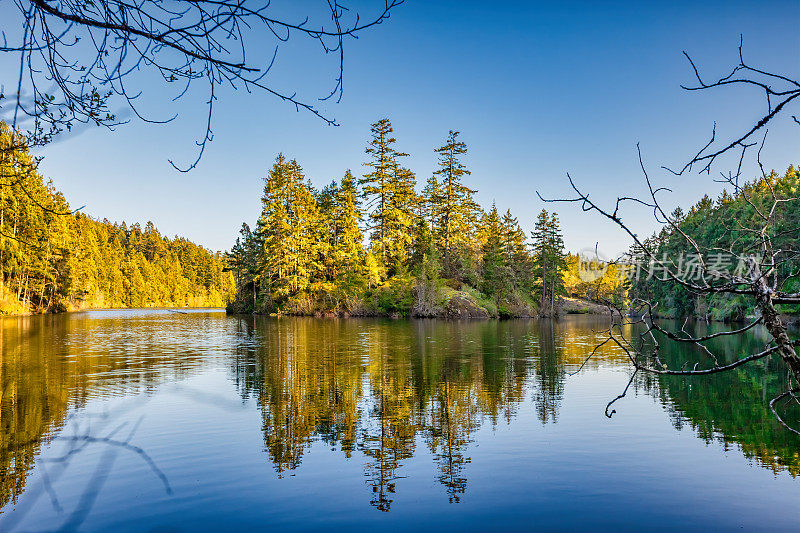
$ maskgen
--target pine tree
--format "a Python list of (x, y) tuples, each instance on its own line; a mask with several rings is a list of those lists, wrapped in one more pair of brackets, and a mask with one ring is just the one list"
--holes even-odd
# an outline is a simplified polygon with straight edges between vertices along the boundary
[(386, 276), (386, 270), (381, 261), (377, 258), (372, 250), (371, 250), (366, 253), (365, 262), (365, 270), (367, 278), (367, 284), (370, 289), (377, 287)]
[(542, 210), (539, 215), (532, 235), (534, 258), (534, 274), (540, 276), (538, 283), (538, 289), (540, 300), (540, 315), (557, 314), (556, 296), (564, 293), (563, 272), (567, 267), (563, 241), (557, 217), (554, 212), (551, 217), (546, 210)]
[(434, 230), (440, 245), (445, 273), (449, 277), (455, 276), (463, 259), (462, 255), (469, 248), (471, 231), (475, 226), (479, 208), (472, 197), (477, 191), (465, 186), (462, 181), (463, 177), (471, 173), (460, 159), (467, 151), (466, 143), (458, 140), (459, 132), (451, 130), (444, 145), (434, 151), (439, 155), (439, 169), (435, 171), (433, 179), (428, 182), (429, 189), (427, 201), (432, 212), (431, 218), (435, 223)]
[(435, 173), (428, 178), (424, 187), (421, 192), (421, 198), (419, 216), (425, 220), (430, 228), (436, 228), (440, 226), (439, 218), (440, 212), (439, 206), (442, 201), (442, 195), (441, 186)]
[[(279, 154), (265, 182), (264, 191), (261, 198), (262, 212), (256, 224), (255, 231), (262, 245), (258, 258), (259, 284), (266, 287), (270, 297), (279, 297), (287, 295), (291, 290), (287, 287), (287, 276), (291, 266), (290, 250), (288, 245), (291, 232), (289, 197), (292, 179), (290, 175), (289, 164), (283, 154)], [(253, 292), (258, 293), (257, 287)]]
[(164, 306), (181, 304), (223, 306), (236, 289), (229, 273), (222, 273), (223, 258), (183, 239), (170, 240), (161, 236), (152, 223), (147, 223), (143, 229), (137, 222), (130, 225), (95, 220), (84, 214), (72, 212), (64, 196), (39, 174), (22, 136), (15, 133), (4, 123), (0, 123), (0, 313), (44, 312), (97, 307)]
[(387, 230), (387, 248), (386, 265), (390, 270), (390, 274), (405, 271), (409, 264), (411, 249), (414, 239), (414, 231), (418, 217), (420, 199), (415, 189), (416, 183), (415, 175), (409, 170), (395, 163), (392, 173), (392, 178), (389, 183), (390, 191), (388, 207), (386, 214)]
[(436, 275), (438, 277), (440, 268), (438, 264), (438, 253), (434, 244), (432, 234), (428, 223), (424, 218), (418, 217), (413, 234), (414, 240), (412, 246), (412, 251), (410, 259), (412, 265), (418, 270), (427, 262), (426, 268), (429, 276)]
[(289, 161), (280, 153), (266, 180), (262, 201), (262, 212), (257, 224), (256, 231), (262, 243), (259, 268), (261, 283), (266, 285), (270, 300), (266, 305), (279, 305), (289, 297), (308, 289), (312, 279), (322, 268), (318, 254), (320, 243), (319, 235), (321, 222), (314, 192), (306, 182), (300, 167), (295, 160)]
[(248, 224), (243, 223), (240, 230), (240, 234), (226, 259), (229, 267), (233, 272), (236, 285), (237, 299), (251, 302), (255, 306), (257, 295), (256, 287), (258, 276), (258, 255), (261, 247), (256, 240), (256, 236), (251, 230)]
[(498, 304), (510, 286), (510, 271), (506, 263), (502, 237), (502, 224), (496, 207), (493, 203), (491, 210), (484, 217), (483, 224), (484, 242), (482, 248), (482, 267), (483, 285), (482, 289), (486, 294), (494, 296)]
[(364, 262), (363, 237), (359, 224), (361, 213), (357, 183), (349, 169), (343, 177), (340, 186), (332, 188), (332, 196), (326, 223), (330, 237), (330, 245), (328, 253), (330, 260), (330, 276), (333, 281), (353, 281), (362, 275)]
[(502, 231), (502, 237), (505, 260), (511, 272), (512, 289), (530, 289), (531, 268), (526, 239), (526, 235), (520, 226), (517, 218), (512, 215), (509, 209), (503, 216), (501, 221)]
[(366, 150), (371, 160), (364, 164), (373, 170), (364, 175), (360, 182), (369, 212), (369, 221), (370, 237), (373, 248), (385, 267), (394, 267), (403, 258), (406, 242), (404, 229), (412, 226), (415, 203), (414, 180), (413, 173), (399, 165), (399, 158), (407, 155), (394, 149), (395, 138), (391, 136), (393, 130), (389, 120), (385, 117), (371, 126), (371, 139)]
[(552, 274), (550, 284), (550, 308), (556, 312), (555, 299), (558, 295), (563, 295), (565, 292), (563, 273), (566, 268), (566, 257), (563, 236), (560, 229), (560, 224), (556, 213), (552, 213), (549, 225), (550, 233), (550, 250), (552, 265)]
[(330, 283), (337, 277), (337, 267), (335, 255), (335, 246), (341, 230), (336, 222), (337, 199), (339, 192), (339, 185), (334, 180), (315, 195), (321, 224), (317, 250), (322, 268), (322, 279), (317, 281), (321, 282), (320, 286), (326, 290), (330, 288)]
[(539, 295), (540, 303), (540, 312), (544, 311), (547, 295), (548, 280), (550, 273), (550, 266), (548, 260), (548, 231), (549, 215), (547, 211), (542, 209), (539, 214), (533, 230), (531, 233), (532, 245), (531, 243), (534, 260), (534, 269), (537, 280), (536, 284)]

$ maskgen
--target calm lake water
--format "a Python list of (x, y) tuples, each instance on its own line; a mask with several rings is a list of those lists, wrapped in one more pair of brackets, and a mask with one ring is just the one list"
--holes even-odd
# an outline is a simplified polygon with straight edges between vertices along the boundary
[[(0, 320), (0, 508), (0, 531), (80, 530), (85, 531), (341, 530), (389, 527), (393, 530), (668, 529), (800, 530), (800, 440), (782, 429), (768, 411), (767, 402), (786, 385), (776, 361), (757, 363), (725, 376), (687, 379), (638, 376), (610, 419), (603, 414), (606, 404), (625, 389), (632, 372), (623, 356), (611, 349), (601, 351), (579, 374), (571, 375), (599, 340), (600, 318), (567, 317), (559, 321), (408, 321), (229, 317), (218, 311), (131, 310), (90, 312)], [(731, 357), (765, 343), (757, 331), (743, 342), (717, 346)], [(674, 348), (666, 357), (679, 361), (688, 356)]]

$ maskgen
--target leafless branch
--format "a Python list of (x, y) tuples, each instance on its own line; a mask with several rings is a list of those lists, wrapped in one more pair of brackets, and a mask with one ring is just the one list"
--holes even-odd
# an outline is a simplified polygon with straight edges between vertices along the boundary
[[(119, 102), (141, 120), (158, 123), (170, 122), (176, 115), (154, 119), (139, 110), (141, 93), (131, 89), (137, 74), (154, 75), (169, 86), (178, 82), (180, 86), (174, 99), (181, 99), (195, 82), (204, 81), (208, 90), (206, 132), (197, 143), (198, 153), (194, 162), (179, 169), (185, 171), (195, 167), (212, 137), (213, 105), (223, 85), (233, 89), (260, 90), (319, 118), (326, 124), (337, 125), (337, 121), (294, 92), (280, 89), (268, 77), (280, 46), (296, 35), (310, 38), (320, 46), (324, 54), (336, 54), (337, 68), (333, 90), (319, 101), (342, 97), (345, 39), (356, 39), (363, 31), (383, 23), (404, 0), (386, 0), (365, 20), (335, 0), (325, 1), (323, 9), (295, 15), (273, 7), (270, 0), (177, 0), (171, 3), (160, 0), (97, 0), (90, 2), (76, 2), (72, 0), (13, 0), (19, 16), (17, 21), (9, 21), (0, 44), (0, 52), (19, 55), (19, 69), (16, 90), (0, 116), (8, 121), (15, 130), (25, 128), (30, 145), (44, 144), (63, 131), (70, 131), (80, 125), (99, 125), (111, 128), (128, 121), (112, 110)], [(258, 52), (264, 49), (275, 50), (264, 59)], [(18, 21), (19, 33), (8, 36)]]
[[(653, 267), (657, 267), (664, 275), (655, 282), (682, 288), (694, 295), (726, 295), (744, 297), (758, 313), (758, 317), (741, 327), (705, 335), (690, 334), (686, 329), (688, 320), (679, 328), (664, 327), (660, 322), (657, 303), (634, 297), (627, 309), (617, 308), (603, 341), (585, 358), (582, 368), (600, 348), (611, 342), (626, 354), (634, 368), (634, 377), (638, 371), (660, 375), (703, 376), (730, 371), (748, 363), (778, 354), (797, 381), (800, 377), (800, 358), (797, 353), (798, 342), (790, 340), (785, 323), (775, 306), (779, 304), (800, 304), (800, 293), (785, 291), (786, 281), (800, 272), (793, 270), (798, 254), (793, 245), (776, 244), (778, 237), (792, 236), (791, 231), (775, 226), (788, 210), (800, 207), (800, 198), (775, 189), (773, 173), (767, 174), (760, 158), (767, 136), (766, 129), (760, 142), (753, 140), (755, 134), (782, 112), (800, 95), (800, 83), (792, 78), (749, 66), (744, 61), (740, 42), (739, 63), (730, 74), (714, 82), (706, 82), (692, 59), (686, 54), (697, 81), (697, 86), (684, 86), (688, 91), (708, 90), (731, 85), (757, 86), (766, 96), (768, 112), (728, 142), (718, 146), (716, 124), (708, 142), (677, 172), (666, 169), (677, 176), (700, 165), (700, 173), (709, 173), (712, 165), (723, 154), (736, 151), (738, 158), (735, 169), (719, 180), (732, 186), (734, 194), (753, 210), (758, 221), (744, 223), (734, 216), (728, 234), (735, 230), (739, 236), (725, 246), (702, 246), (678, 214), (670, 217), (662, 207), (660, 196), (671, 189), (654, 186), (644, 164), (641, 151), (637, 145), (638, 159), (648, 194), (643, 198), (619, 196), (610, 208), (602, 207), (576, 186), (571, 176), (566, 174), (574, 196), (556, 199), (539, 198), (546, 202), (578, 203), (583, 211), (597, 213), (614, 224), (630, 238), (637, 253)], [(663, 231), (678, 246), (690, 251), (697, 259), (697, 277), (683, 276), (681, 260), (659, 255), (659, 237), (643, 238), (623, 219), (622, 207), (633, 204), (652, 210), (654, 220), (665, 227)], [(743, 335), (758, 326), (763, 326), (772, 338), (761, 351), (741, 355), (732, 362), (721, 363), (720, 358), (706, 343), (716, 338)], [(669, 342), (693, 345), (711, 364), (698, 361), (690, 366), (688, 359), (680, 368), (670, 368), (658, 357), (661, 346), (657, 334)], [(758, 144), (756, 160), (761, 177), (754, 182), (741, 184), (746, 150)], [(715, 267), (710, 257), (723, 252), (738, 260), (744, 270)], [(610, 402), (605, 410), (608, 417), (612, 405), (624, 396), (630, 386), (630, 381), (622, 394)], [(772, 401), (770, 406), (780, 422), (774, 404), (791, 394), (787, 391)]]

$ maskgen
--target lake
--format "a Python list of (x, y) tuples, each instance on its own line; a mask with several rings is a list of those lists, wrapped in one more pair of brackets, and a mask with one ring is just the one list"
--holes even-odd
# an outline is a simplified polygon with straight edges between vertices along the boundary
[[(573, 375), (601, 337), (602, 318), (570, 315), (560, 320), (468, 321), (232, 317), (215, 310), (115, 310), (0, 319), (1, 438), (0, 459), (0, 531), (78, 530), (85, 531), (344, 530), (375, 528), (433, 531), (623, 529), (797, 530), (800, 526), (800, 439), (780, 427), (766, 405), (787, 383), (777, 360), (759, 362), (725, 375), (691, 378), (637, 376), (611, 419), (604, 414), (608, 402), (624, 391), (633, 372), (620, 351), (605, 348)], [(742, 341), (720, 340), (717, 347), (732, 357), (766, 342), (757, 330)], [(663, 357), (677, 361), (686, 355), (674, 346)]]

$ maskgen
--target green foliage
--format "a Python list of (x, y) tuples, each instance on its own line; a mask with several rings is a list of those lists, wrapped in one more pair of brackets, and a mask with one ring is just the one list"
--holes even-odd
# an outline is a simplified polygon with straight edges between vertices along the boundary
[(540, 308), (544, 314), (557, 314), (556, 297), (565, 293), (564, 278), (564, 272), (567, 267), (563, 241), (558, 219), (555, 213), (550, 214), (544, 208), (539, 215), (534, 229), (531, 234), (533, 245), (533, 269), (539, 279), (535, 291), (539, 295)]
[(732, 295), (727, 297), (720, 295), (714, 295), (709, 298), (708, 311), (712, 320), (719, 321), (727, 321), (729, 320), (740, 321), (745, 319), (748, 312), (752, 312), (748, 305), (747, 299), (740, 295)]
[(289, 161), (280, 153), (265, 182), (264, 192), (261, 199), (262, 211), (256, 226), (256, 235), (260, 248), (257, 260), (260, 286), (264, 288), (267, 305), (272, 308), (273, 302), (281, 302), (309, 289), (312, 280), (323, 271), (322, 254), (326, 251), (327, 239), (318, 238), (323, 226), (319, 203), (311, 186), (307, 183), (300, 167), (295, 160)]
[(465, 278), (465, 272), (474, 261), (473, 244), (480, 208), (472, 197), (477, 191), (464, 186), (462, 179), (471, 174), (460, 159), (467, 151), (466, 143), (458, 140), (459, 132), (451, 130), (444, 145), (434, 151), (439, 155), (438, 168), (429, 179), (423, 191), (425, 211), (437, 243), (442, 263), (444, 275), (448, 277)]
[[(703, 259), (708, 263), (714, 263), (716, 256), (729, 259), (720, 267), (734, 273), (744, 265), (738, 259), (760, 251), (756, 246), (761, 238), (755, 228), (762, 228), (765, 214), (769, 214), (774, 199), (787, 199), (797, 197), (800, 190), (800, 175), (793, 165), (781, 176), (774, 171), (765, 177), (744, 185), (733, 195), (724, 190), (716, 201), (706, 195), (686, 213), (677, 208), (669, 217), (684, 233), (691, 235), (700, 250), (733, 250), (734, 256), (709, 251)], [(707, 299), (696, 296), (675, 282), (658, 280), (642, 271), (635, 280), (632, 289), (633, 296), (661, 302), (657, 310), (659, 314), (669, 316), (694, 315), (715, 320), (739, 320), (756, 312), (752, 304), (735, 295), (717, 295)], [(800, 212), (796, 202), (779, 202), (770, 215), (772, 222), (768, 227), (768, 237), (774, 250), (785, 250), (778, 255), (776, 268), (778, 284), (790, 293), (800, 287), (800, 260), (795, 251), (800, 222)], [(670, 231), (666, 226), (663, 230), (647, 239), (644, 244), (659, 258), (665, 257), (674, 262), (687, 259), (696, 249), (676, 231)], [(647, 263), (643, 251), (634, 249), (631, 253), (632, 259)], [(784, 313), (798, 312), (797, 306), (780, 306)]]
[(484, 240), (482, 248), (482, 273), (483, 281), (482, 288), (485, 293), (494, 296), (497, 303), (511, 285), (512, 272), (506, 260), (503, 239), (503, 231), (496, 207), (493, 205), (489, 213), (485, 215), (483, 222)]
[(30, 156), (21, 136), (14, 134), (6, 124), (0, 122), (0, 313), (44, 312), (86, 308), (172, 306), (223, 306), (234, 296), (235, 288), (231, 274), (225, 271), (224, 257), (180, 237), (171, 239), (161, 235), (149, 221), (143, 230), (139, 224), (128, 225), (96, 220), (80, 213), (72, 213), (64, 197), (37, 172), (35, 159)]
[(342, 180), (340, 187), (335, 187), (332, 201), (328, 207), (323, 209), (324, 227), (330, 232), (328, 236), (328, 246), (330, 261), (330, 266), (327, 272), (327, 279), (334, 281), (353, 282), (363, 275), (364, 250), (362, 245), (363, 237), (359, 224), (361, 216), (357, 185), (349, 169)]
[(365, 151), (370, 156), (370, 160), (364, 164), (373, 170), (365, 175), (360, 181), (368, 210), (368, 226), (371, 231), (370, 238), (375, 254), (389, 274), (408, 260), (408, 251), (413, 240), (410, 228), (414, 226), (419, 200), (415, 190), (415, 177), (413, 173), (400, 165), (400, 158), (408, 155), (394, 149), (395, 138), (391, 136), (393, 130), (390, 121), (385, 118), (372, 125), (371, 132), (371, 139)]
[[(548, 214), (538, 253), (531, 254), (526, 234), (509, 210), (501, 218), (495, 206), (485, 214), (473, 199), (475, 191), (463, 183), (469, 172), (462, 160), (468, 149), (456, 131), (450, 131), (444, 145), (435, 150), (439, 157), (438, 166), (419, 195), (415, 175), (399, 163), (406, 154), (396, 151), (391, 122), (384, 118), (372, 125), (365, 166), (370, 169), (357, 184), (349, 170), (338, 185), (335, 181), (317, 192), (303, 174), (297, 162), (279, 155), (266, 179), (261, 212), (254, 232), (245, 224), (228, 257), (236, 281), (238, 298), (230, 310), (293, 314), (330, 313), (441, 316), (532, 316), (537, 306), (533, 291), (544, 288), (550, 306), (554, 305), (552, 294), (563, 294), (563, 245), (556, 216)], [(368, 246), (363, 244), (362, 226), (367, 228)], [(536, 266), (545, 267), (546, 280), (542, 280)]]
[(520, 290), (528, 293), (533, 290), (533, 259), (530, 254), (525, 232), (520, 226), (517, 218), (512, 215), (508, 209), (501, 219), (501, 239), (503, 243), (503, 251), (505, 263), (510, 270), (511, 278), (511, 286), (514, 291)]
[(368, 304), (372, 309), (381, 314), (396, 314), (407, 316), (410, 314), (414, 303), (412, 280), (408, 277), (392, 277), (385, 283), (379, 287), (373, 292)]
[(565, 260), (564, 287), (567, 294), (574, 297), (602, 304), (611, 304), (620, 308), (627, 303), (628, 290), (630, 285), (627, 268), (622, 265), (606, 262), (590, 257), (582, 257), (577, 254), (567, 254)]

